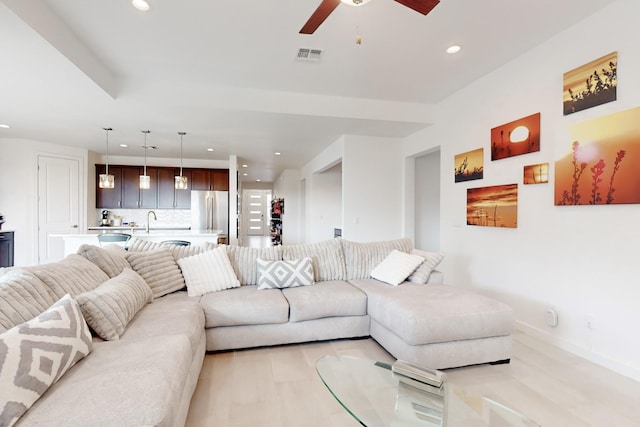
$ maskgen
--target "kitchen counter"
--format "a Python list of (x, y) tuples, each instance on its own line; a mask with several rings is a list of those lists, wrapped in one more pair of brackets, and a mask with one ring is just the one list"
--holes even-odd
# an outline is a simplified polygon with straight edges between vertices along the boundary
[(100, 227), (93, 231), (91, 226), (89, 232), (81, 234), (66, 234), (52, 235), (52, 237), (61, 237), (64, 242), (64, 246), (65, 256), (77, 252), (78, 248), (83, 244), (100, 245), (97, 236), (100, 234), (112, 232), (120, 232), (133, 235), (132, 237), (155, 242), (161, 242), (165, 240), (185, 240), (191, 242), (192, 245), (202, 245), (206, 242), (211, 242), (216, 243), (222, 230), (200, 230), (151, 228), (148, 234), (143, 227), (136, 227), (131, 234), (131, 227)]
[[(104, 231), (102, 232), (117, 231), (119, 232), (124, 231), (135, 231), (146, 230), (145, 226), (136, 225), (135, 227), (123, 226), (96, 226), (88, 227), (88, 231)], [(149, 228), (154, 231), (159, 230), (190, 230), (191, 227), (187, 226), (180, 227), (172, 226), (153, 226)]]

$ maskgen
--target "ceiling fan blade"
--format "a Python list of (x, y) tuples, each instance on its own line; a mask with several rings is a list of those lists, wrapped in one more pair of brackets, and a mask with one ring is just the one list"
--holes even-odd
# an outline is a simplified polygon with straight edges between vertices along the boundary
[(439, 2), (439, 0), (395, 0), (395, 1), (420, 13), (426, 16)]
[(325, 20), (333, 11), (340, 3), (340, 0), (323, 0), (322, 2), (304, 25), (299, 32), (301, 34), (313, 34), (316, 30)]

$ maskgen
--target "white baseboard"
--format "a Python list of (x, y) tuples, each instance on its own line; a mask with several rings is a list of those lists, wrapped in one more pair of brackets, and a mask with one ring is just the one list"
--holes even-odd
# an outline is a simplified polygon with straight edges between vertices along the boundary
[(640, 369), (624, 364), (595, 352), (591, 351), (584, 347), (576, 345), (560, 338), (554, 336), (546, 332), (520, 321), (516, 321), (516, 330), (533, 337), (548, 344), (555, 346), (578, 356), (636, 381), (640, 381)]

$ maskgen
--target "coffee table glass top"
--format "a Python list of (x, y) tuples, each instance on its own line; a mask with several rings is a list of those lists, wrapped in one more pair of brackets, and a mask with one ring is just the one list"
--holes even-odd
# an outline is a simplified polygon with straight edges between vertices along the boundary
[(360, 358), (345, 356), (325, 356), (317, 361), (316, 369), (321, 379), (340, 404), (361, 424), (368, 427), (539, 427), (539, 425), (517, 412), (483, 396), (467, 392), (461, 388), (446, 381), (442, 389), (436, 389), (406, 380), (391, 372), (390, 365)]

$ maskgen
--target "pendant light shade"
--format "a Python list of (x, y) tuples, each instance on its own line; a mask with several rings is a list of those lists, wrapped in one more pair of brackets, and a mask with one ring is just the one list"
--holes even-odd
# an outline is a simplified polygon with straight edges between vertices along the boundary
[(109, 151), (109, 140), (108, 136), (110, 131), (112, 131), (112, 128), (102, 128), (105, 132), (106, 136), (106, 169), (104, 174), (99, 174), (99, 188), (114, 189), (114, 176), (109, 173), (109, 165), (108, 161)]
[(144, 135), (144, 145), (143, 147), (145, 152), (144, 155), (144, 169), (143, 174), (139, 178), (139, 189), (150, 189), (150, 176), (147, 176), (146, 166), (147, 148), (148, 150), (147, 141), (147, 135), (151, 132), (148, 130), (141, 131)]
[(188, 178), (183, 175), (183, 136), (186, 135), (186, 132), (177, 132), (180, 136), (180, 171), (179, 176), (175, 176), (175, 189), (180, 190), (188, 190)]

